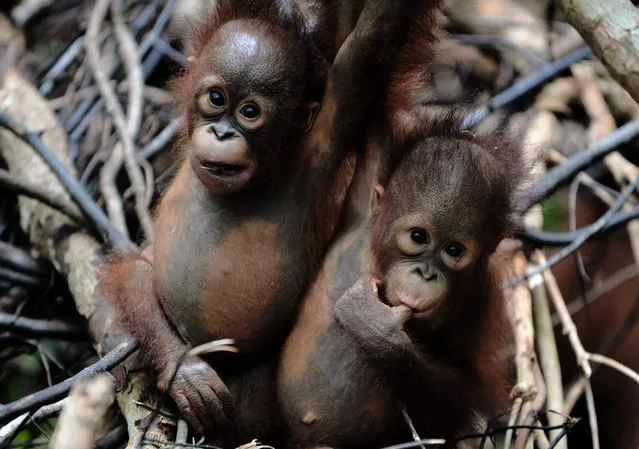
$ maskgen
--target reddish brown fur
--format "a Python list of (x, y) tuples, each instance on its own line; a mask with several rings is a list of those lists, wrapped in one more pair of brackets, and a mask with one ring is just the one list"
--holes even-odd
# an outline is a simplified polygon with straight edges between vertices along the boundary
[[(420, 108), (433, 99), (433, 91), (430, 85), (430, 79), (429, 68), (435, 52), (435, 45), (424, 45), (425, 42), (437, 42), (442, 34), (443, 15), (438, 11), (427, 10), (420, 13), (411, 25), (409, 33), (410, 38), (403, 48), (400, 56), (398, 68), (393, 74), (388, 93), (388, 108), (393, 135), (402, 140), (413, 128), (424, 125), (424, 121), (420, 119)], [(428, 123), (437, 123), (437, 119)]]
[[(234, 338), (240, 351), (233, 363), (218, 367), (241, 397), (251, 397), (243, 391), (259, 388), (251, 383), (245, 365), (273, 355), (289, 328), (299, 299), (319, 265), (340, 213), (345, 191), (353, 171), (352, 150), (367, 122), (365, 112), (383, 89), (396, 51), (404, 37), (413, 2), (392, 0), (369, 0), (362, 13), (364, 20), (340, 50), (328, 74), (292, 3), (283, 0), (235, 2), (221, 1), (210, 17), (194, 29), (190, 53), (194, 58), (177, 88), (187, 123), (181, 141), (187, 157), (160, 204), (156, 220), (156, 241), (148, 250), (152, 265), (141, 259), (123, 259), (107, 268), (104, 280), (113, 302), (123, 316), (124, 325), (140, 340), (144, 355), (158, 374), (158, 386), (169, 390), (183, 415), (198, 432), (217, 432), (234, 413), (230, 394), (214, 369), (197, 357), (188, 358), (179, 367), (172, 386), (167, 384), (182, 353), (188, 346), (220, 338)], [(267, 127), (242, 126), (235, 113), (251, 94), (264, 100)], [(232, 190), (230, 179), (214, 185), (216, 162), (232, 166), (254, 163), (256, 171), (248, 171), (250, 180)], [(240, 56), (248, 59), (267, 53), (266, 61), (236, 61), (237, 52), (228, 36), (247, 36), (267, 39)], [(217, 113), (210, 95), (216, 90), (226, 95)], [(314, 125), (305, 114), (321, 99), (321, 107)], [(234, 134), (215, 126), (230, 124), (240, 130)], [(259, 90), (268, 81), (271, 91)], [(136, 307), (145, 314), (131, 314)], [(234, 150), (242, 159), (236, 164)], [(269, 107), (276, 108), (271, 117)]]
[[(430, 65), (435, 53), (436, 45), (443, 34), (444, 15), (428, 1), (422, 1), (418, 6), (408, 29), (408, 37), (403, 46), (389, 84), (386, 102), (386, 108), (382, 109), (382, 115), (388, 115), (383, 120), (389, 120), (394, 137), (402, 139), (419, 128), (423, 134), (425, 126), (444, 127), (454, 121), (440, 117), (440, 113), (447, 114), (445, 110), (435, 112), (431, 103), (435, 100), (431, 82)], [(323, 44), (324, 54), (330, 58), (337, 49), (331, 50), (333, 44), (340, 45), (355, 25), (363, 5), (363, 1), (350, 1), (343, 4), (332, 0), (296, 0), (303, 4), (315, 21)], [(457, 111), (456, 118), (461, 115)]]
[[(107, 298), (113, 301), (116, 320), (122, 323), (125, 329), (129, 330), (138, 341), (142, 347), (156, 347), (153, 337), (137, 325), (139, 317), (143, 317), (152, 323), (161, 332), (174, 332), (162, 311), (157, 306), (153, 284), (153, 266), (151, 260), (143, 255), (132, 255), (123, 257), (111, 256), (108, 264), (103, 265), (99, 271), (99, 280)], [(169, 363), (169, 354), (153, 351), (141, 351), (138, 356), (145, 363), (162, 365)], [(181, 345), (176, 345), (174, 350), (179, 352), (183, 349)], [(132, 304), (128, 298), (135, 298), (136, 302)]]
[(309, 28), (313, 30), (313, 34), (322, 53), (329, 61), (333, 60), (339, 48), (355, 26), (360, 13), (364, 5), (364, 0), (351, 0), (347, 1), (331, 0), (296, 0), (302, 11)]
[[(531, 168), (531, 162), (525, 159), (521, 150), (521, 136), (509, 129), (509, 123), (504, 117), (479, 125), (474, 130), (460, 131), (464, 111), (450, 110), (444, 114), (440, 114), (436, 117), (431, 117), (428, 121), (422, 120), (409, 128), (403, 128), (392, 141), (393, 150), (386, 168), (387, 174), (381, 174), (382, 180), (395, 171), (408, 152), (426, 136), (431, 139), (467, 141), (473, 144), (470, 148), (473, 160), (479, 165), (484, 165), (484, 177), (490, 179), (491, 188), (495, 193), (495, 202), (489, 206), (494, 208), (491, 225), (508, 233), (514, 233), (514, 227), (518, 225), (523, 205), (521, 188)], [(441, 173), (435, 172), (430, 176), (444, 178)], [(504, 238), (504, 233), (496, 236), (500, 240)]]
[[(285, 345), (278, 373), (278, 394), (289, 447), (376, 447), (410, 440), (408, 429), (399, 411), (397, 399), (404, 401), (420, 435), (425, 438), (452, 437), (475, 431), (480, 422), (475, 413), (489, 418), (506, 410), (509, 384), (505, 356), (507, 324), (500, 285), (505, 279), (504, 266), (507, 255), (501, 248), (493, 253), (501, 239), (511, 234), (519, 223), (519, 189), (530, 168), (523, 159), (519, 138), (508, 132), (504, 123), (483, 126), (471, 132), (459, 132), (466, 111), (428, 107), (433, 100), (428, 77), (428, 68), (441, 19), (438, 11), (433, 9), (411, 24), (410, 41), (403, 49), (388, 91), (385, 132), (379, 121), (372, 124), (367, 156), (359, 158), (357, 171), (347, 201), (349, 212), (344, 221), (344, 228), (330, 250), (320, 274), (304, 300), (296, 324)], [(372, 255), (360, 246), (371, 230), (363, 224), (370, 201), (373, 180), (378, 177), (384, 185), (418, 143), (429, 142), (438, 155), (433, 158), (446, 161), (448, 151), (457, 151), (455, 142), (467, 142), (466, 148), (484, 176), (491, 194), (489, 221), (476, 226), (483, 253), (471, 277), (458, 280), (445, 302), (452, 303), (450, 312), (433, 328), (408, 327), (414, 349), (393, 349), (393, 344), (365, 337), (359, 340), (335, 322), (335, 304), (357, 279), (384, 278), (385, 271), (371, 262), (380, 251), (381, 235), (373, 235)], [(424, 194), (424, 184), (418, 180), (455, 174), (445, 167), (424, 175), (425, 166), (411, 160), (415, 169), (401, 178), (399, 192), (411, 191)], [(364, 318), (359, 322), (364, 329), (379, 319), (376, 303), (362, 301), (356, 309)], [(382, 327), (380, 332), (392, 341), (398, 331)], [(437, 186), (429, 185), (427, 192), (437, 195)], [(389, 163), (379, 166), (380, 152)], [(379, 221), (386, 214), (382, 209), (376, 217)], [(385, 211), (392, 217), (397, 206)], [(373, 226), (373, 232), (382, 232), (381, 228)], [(394, 200), (402, 202), (401, 192)]]
[[(446, 169), (447, 163), (475, 164), (485, 177), (474, 185), (489, 189), (494, 206), (486, 215), (505, 218), (492, 223), (473, 222), (483, 251), (473, 271), (462, 275), (453, 275), (453, 287), (445, 301), (447, 310), (433, 323), (409, 322), (406, 332), (412, 340), (412, 348), (394, 339), (405, 330), (382, 327), (370, 334), (367, 328), (381, 319), (377, 298), (364, 299), (369, 293), (355, 291), (353, 309), (344, 309), (344, 298), (353, 294), (349, 288), (356, 279), (385, 279), (387, 267), (371, 263), (387, 244), (381, 235), (366, 236), (370, 231), (366, 223), (357, 223), (340, 237), (330, 250), (321, 273), (303, 303), (298, 320), (284, 348), (278, 378), (280, 403), (291, 448), (324, 444), (336, 447), (377, 446), (408, 441), (410, 437), (399, 410), (398, 399), (404, 402), (419, 433), (423, 438), (454, 437), (477, 430), (477, 414), (490, 417), (504, 410), (507, 396), (506, 365), (503, 357), (505, 320), (500, 286), (504, 254), (499, 252), (492, 254), (499, 240), (513, 231), (511, 212), (515, 211), (517, 188), (525, 175), (519, 147), (486, 136), (471, 138), (451, 132), (447, 136), (413, 140), (404, 165), (398, 166), (385, 195), (392, 195), (373, 216), (373, 232), (388, 232), (388, 227), (379, 224), (393, 222), (399, 214), (412, 213), (401, 204), (407, 201), (414, 209), (419, 204), (428, 207), (428, 198), (433, 199), (435, 210), (440, 211), (436, 190), (442, 174), (427, 170), (455, 173)], [(513, 168), (513, 178), (504, 182), (502, 172), (508, 167)], [(420, 158), (415, 158), (415, 144), (421, 144)], [(440, 163), (431, 166), (424, 161), (434, 158)], [(454, 142), (473, 142), (460, 148)], [(452, 157), (461, 152), (461, 161)], [(494, 164), (488, 171), (485, 163)]]

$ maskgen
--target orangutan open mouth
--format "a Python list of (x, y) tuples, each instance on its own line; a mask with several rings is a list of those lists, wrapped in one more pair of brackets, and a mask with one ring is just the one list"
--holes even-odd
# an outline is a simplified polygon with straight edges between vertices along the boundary
[(241, 174), (248, 169), (248, 165), (242, 164), (229, 164), (221, 162), (202, 162), (201, 167), (212, 175), (225, 178), (232, 178), (237, 176)]

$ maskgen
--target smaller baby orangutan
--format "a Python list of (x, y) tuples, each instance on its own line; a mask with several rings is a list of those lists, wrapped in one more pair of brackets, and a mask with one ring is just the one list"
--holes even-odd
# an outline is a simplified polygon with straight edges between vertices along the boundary
[(497, 412), (507, 391), (504, 364), (496, 360), (502, 340), (499, 330), (502, 320), (497, 270), (500, 264), (495, 251), (499, 242), (515, 228), (516, 196), (526, 171), (521, 148), (501, 133), (457, 133), (458, 126), (447, 126), (443, 134), (418, 133), (392, 144), (393, 153), (401, 156), (389, 166), (390, 177), (385, 188), (378, 184), (372, 193), (371, 167), (359, 166), (350, 194), (349, 205), (364, 201), (373, 205), (369, 217), (355, 214), (329, 252), (322, 271), (303, 302), (297, 322), (284, 347), (278, 373), (278, 398), (289, 447), (377, 447), (411, 441), (411, 431), (403, 415), (406, 411), (420, 437), (447, 439), (447, 447), (455, 447), (455, 438), (477, 429), (480, 419)]

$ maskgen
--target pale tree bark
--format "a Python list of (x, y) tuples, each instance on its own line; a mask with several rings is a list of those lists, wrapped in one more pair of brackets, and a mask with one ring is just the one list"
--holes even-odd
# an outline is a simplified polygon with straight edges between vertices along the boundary
[[(33, 251), (52, 262), (58, 271), (65, 277), (79, 313), (86, 319), (98, 352), (103, 355), (130, 336), (122, 333), (113, 318), (113, 310), (104, 297), (97, 278), (97, 269), (105, 260), (104, 248), (98, 241), (66, 216), (39, 201), (19, 195), (19, 203), (21, 226), (30, 238)], [(28, 132), (41, 132), (41, 139), (75, 177), (75, 170), (68, 157), (66, 136), (45, 99), (40, 96), (36, 89), (14, 70), (8, 70), (0, 89), (0, 111), (7, 114)], [(18, 178), (35, 184), (61, 198), (71, 201), (70, 197), (56, 177), (30, 146), (14, 135), (10, 130), (0, 127), (0, 155), (5, 161), (11, 174)], [(150, 415), (149, 409), (138, 405), (140, 401), (153, 408), (158, 403), (158, 393), (150, 377), (143, 370), (125, 374), (121, 367), (112, 371), (118, 381), (117, 398), (127, 422), (131, 442), (141, 438), (140, 428)], [(168, 426), (151, 426), (145, 437), (164, 442), (167, 437), (161, 429), (172, 428)], [(169, 420), (159, 415), (156, 420)]]
[(50, 449), (63, 449), (72, 447), (76, 449), (92, 449), (95, 439), (104, 426), (105, 416), (109, 408), (114, 401), (113, 384), (110, 375), (101, 374), (75, 384), (71, 390), (69, 400), (63, 409), (51, 440)]
[(557, 4), (564, 10), (569, 20), (592, 49), (595, 54), (607, 67), (612, 77), (624, 87), (635, 100), (639, 102), (639, 13), (629, 0), (556, 0)]

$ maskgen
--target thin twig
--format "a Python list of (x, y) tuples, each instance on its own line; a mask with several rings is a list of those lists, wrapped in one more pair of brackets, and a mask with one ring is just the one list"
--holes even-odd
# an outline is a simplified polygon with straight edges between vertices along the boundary
[(525, 403), (519, 416), (518, 425), (525, 426), (529, 426), (517, 434), (515, 445), (515, 449), (523, 449), (527, 447), (534, 430), (535, 430), (533, 424), (538, 418), (539, 414), (542, 409), (547, 397), (547, 390), (539, 364), (535, 361), (532, 367), (536, 385), (538, 390), (536, 396), (529, 403)]
[(563, 164), (552, 169), (535, 185), (531, 194), (528, 199), (527, 208), (543, 200), (552, 194), (561, 186), (570, 181), (574, 175), (590, 166), (595, 162), (601, 159), (621, 145), (634, 139), (639, 135), (639, 118), (628, 122), (600, 141), (578, 152)]
[[(88, 123), (95, 113), (95, 103), (97, 94), (84, 100), (77, 108), (75, 112), (64, 125), (67, 132), (73, 131), (72, 136), (76, 133), (77, 128), (81, 128), (79, 124), (83, 118), (89, 117)], [(134, 34), (145, 28), (154, 18), (157, 10), (162, 2), (162, 0), (155, 0), (146, 6), (134, 20), (131, 25), (131, 29)], [(108, 68), (107, 76), (111, 76), (120, 65), (120, 61), (116, 60)], [(145, 52), (141, 47), (141, 53)], [(84, 131), (80, 130), (81, 135)], [(90, 110), (92, 112), (86, 112)]]
[[(575, 177), (569, 188), (568, 194), (569, 224), (570, 231), (576, 231), (577, 227), (577, 204), (579, 189), (582, 183), (581, 176), (585, 172), (581, 172), (577, 177)], [(589, 282), (590, 278), (586, 270), (581, 251), (577, 250), (576, 255), (578, 271), (584, 282)], [(608, 206), (614, 205), (614, 197), (612, 203)]]
[[(563, 328), (563, 332), (568, 338), (575, 354), (578, 366), (582, 369), (585, 377), (589, 379), (592, 373), (592, 369), (589, 362), (588, 355), (579, 337), (576, 326), (570, 315), (556, 280), (554, 276), (548, 268), (542, 271), (544, 279), (554, 306), (561, 320)], [(598, 437), (596, 417), (594, 406), (594, 397), (592, 397), (589, 380), (586, 387), (586, 395), (591, 394), (589, 399), (587, 395), (587, 402), (593, 441), (593, 448), (598, 448)], [(541, 266), (548, 266), (548, 262), (544, 258), (543, 254), (539, 254), (538, 258)]]
[(23, 413), (37, 408), (44, 405), (58, 400), (67, 394), (72, 385), (79, 380), (93, 375), (96, 373), (110, 370), (128, 357), (138, 349), (138, 342), (130, 338), (119, 345), (94, 364), (84, 369), (75, 375), (53, 386), (24, 397), (18, 400), (0, 407), (0, 421), (11, 419)]
[(53, 88), (56, 80), (65, 72), (69, 65), (73, 62), (84, 46), (84, 35), (77, 38), (69, 45), (55, 62), (44, 76), (39, 88), (39, 92), (44, 96), (48, 95)]
[[(585, 297), (581, 294), (568, 302), (568, 309), (571, 315), (575, 315), (586, 307), (594, 302), (605, 294), (613, 290), (619, 286), (637, 277), (639, 273), (637, 266), (634, 262), (615, 272), (605, 279), (596, 279), (594, 285), (585, 293)], [(552, 318), (553, 327), (561, 322), (555, 313)]]
[(170, 58), (175, 62), (182, 66), (186, 66), (188, 61), (186, 56), (185, 56), (165, 41), (159, 38), (155, 42), (154, 48)]
[(548, 449), (555, 449), (557, 446), (562, 440), (568, 432), (567, 429), (562, 429), (560, 432), (551, 443), (548, 447)]
[(8, 281), (12, 284), (16, 284), (26, 286), (38, 287), (42, 288), (46, 287), (48, 282), (48, 278), (41, 275), (32, 274), (14, 270), (10, 268), (5, 268), (0, 266), (0, 280)]
[(594, 399), (594, 395), (592, 389), (590, 378), (586, 376), (585, 383), (585, 393), (588, 415), (591, 433), (592, 449), (600, 449), (599, 440), (598, 421)]
[[(535, 442), (538, 449), (548, 449), (550, 445), (550, 442), (543, 429), (541, 428), (542, 426), (539, 420), (535, 420), (534, 425), (539, 428), (533, 429), (533, 433), (535, 438)], [(552, 429), (549, 431), (551, 435), (554, 433), (560, 434), (561, 431), (554, 429)]]
[(14, 268), (27, 273), (44, 276), (48, 276), (49, 272), (44, 265), (30, 255), (29, 252), (5, 242), (0, 241), (0, 265), (8, 265)]
[(613, 206), (594, 223), (581, 232), (578, 237), (567, 246), (551, 256), (543, 266), (537, 267), (529, 271), (525, 276), (518, 278), (514, 278), (507, 282), (507, 284), (515, 284), (523, 281), (552, 267), (579, 249), (586, 241), (606, 227), (612, 220), (630, 196), (635, 190), (639, 184), (639, 176), (633, 182), (626, 186), (621, 194), (616, 200)]
[[(524, 232), (517, 233), (517, 237), (523, 241), (537, 247), (542, 246), (563, 246), (571, 244), (585, 232), (589, 232), (589, 227), (585, 227), (573, 232), (553, 232), (539, 231), (528, 228)], [(600, 229), (592, 234), (589, 238), (600, 237), (613, 231), (625, 225), (632, 220), (639, 218), (639, 207), (635, 207), (630, 212), (619, 212), (608, 222)]]
[(467, 116), (462, 125), (462, 129), (469, 129), (475, 126), (485, 119), (490, 113), (505, 106), (559, 73), (567, 68), (576, 62), (589, 57), (592, 53), (589, 47), (584, 46), (557, 60), (545, 65), (539, 70), (511, 86), (491, 99), (487, 105), (476, 110)]
[(151, 29), (144, 38), (140, 46), (140, 54), (144, 55), (148, 51), (153, 48), (157, 39), (159, 39), (161, 34), (171, 17), (175, 4), (176, 0), (167, 0), (164, 7)]
[(497, 35), (462, 34), (452, 34), (451, 37), (463, 43), (475, 46), (488, 46), (501, 47), (515, 52), (519, 54), (531, 64), (536, 67), (539, 67), (545, 64), (545, 61), (538, 56), (531, 50), (522, 46), (518, 45), (507, 38)]
[[(624, 320), (624, 321), (613, 337), (610, 342), (598, 350), (600, 354), (606, 356), (614, 353), (630, 334), (634, 328), (639, 318), (639, 297), (637, 297), (632, 308)], [(567, 391), (566, 395), (564, 413), (569, 414), (585, 390), (588, 379), (583, 374), (571, 382)], [(598, 365), (593, 367), (593, 374), (601, 367)], [(636, 265), (629, 266), (636, 271)], [(615, 277), (614, 274), (611, 278)]]
[(9, 447), (9, 445), (23, 426), (28, 418), (28, 413), (24, 413), (11, 421), (2, 427), (0, 427), (0, 447)]
[[(613, 205), (616, 198), (618, 197), (619, 193), (598, 182), (590, 176), (585, 172), (580, 172), (575, 178), (581, 184), (588, 188), (604, 203), (609, 207)], [(571, 230), (576, 231), (576, 227)]]
[[(559, 425), (563, 421), (563, 416), (550, 412), (554, 410), (564, 410), (564, 396), (560, 362), (551, 320), (551, 316), (543, 278), (539, 275), (535, 278), (531, 278), (529, 282), (533, 299), (533, 307), (535, 322), (535, 334), (540, 365), (542, 370), (547, 390), (546, 414), (549, 425)], [(543, 259), (543, 254), (538, 250), (533, 253), (532, 257), (533, 263), (540, 264)], [(556, 438), (559, 432), (555, 430), (550, 435), (551, 440)], [(564, 440), (558, 447), (563, 449), (567, 448), (567, 444)]]
[(122, 0), (113, 0), (111, 3), (111, 14), (114, 25), (114, 32), (120, 48), (127, 74), (128, 97), (127, 116), (127, 127), (132, 140), (136, 140), (142, 121), (142, 114), (144, 106), (144, 81), (137, 44), (131, 33), (124, 22), (122, 7)]
[[(529, 290), (522, 284), (507, 288), (504, 292), (508, 309), (507, 316), (514, 334), (515, 359), (517, 382), (510, 393), (513, 400), (521, 399), (521, 406), (519, 411), (517, 423), (526, 425), (531, 423), (537, 417), (532, 415), (532, 402), (539, 397), (543, 386), (537, 384), (537, 378), (535, 374), (537, 363), (534, 345), (534, 336), (535, 330), (533, 326), (532, 311), (532, 301)], [(526, 271), (528, 263), (522, 252), (517, 250), (513, 255), (510, 263), (512, 274), (519, 275)], [(518, 434), (517, 441), (521, 441)]]
[[(174, 101), (170, 93), (160, 88), (146, 85), (143, 85), (143, 94), (145, 99), (155, 104), (162, 106), (172, 105)], [(85, 99), (97, 95), (99, 91), (98, 87), (94, 85), (82, 87), (73, 92), (73, 99)], [(66, 106), (69, 102), (66, 94), (49, 100), (49, 103), (52, 109), (58, 110)], [(125, 80), (119, 83), (115, 81), (111, 81), (111, 84), (118, 94), (122, 94), (128, 92), (128, 84)]]
[[(592, 65), (579, 64), (572, 67), (573, 72), (580, 83), (582, 91), (581, 97), (585, 109), (591, 120), (590, 129), (590, 138), (592, 142), (596, 142), (613, 132), (616, 127), (616, 122), (597, 83), (597, 77)], [(639, 176), (639, 169), (616, 151), (604, 157), (604, 163), (610, 171), (618, 184), (622, 185), (626, 182), (630, 182)], [(639, 268), (639, 223), (631, 222), (626, 227), (630, 240), (632, 252), (636, 263)], [(631, 210), (631, 206), (627, 203), (623, 208), (624, 212)]]
[[(586, 352), (578, 335), (577, 329), (571, 317), (556, 280), (550, 269), (544, 269), (542, 273), (550, 297), (554, 307), (562, 323), (563, 332), (568, 338), (573, 348), (578, 364), (586, 376), (590, 377), (592, 370), (588, 361)], [(537, 253), (537, 259), (540, 266), (546, 266), (547, 262), (543, 254)]]
[(124, 212), (124, 208), (122, 198), (116, 184), (117, 175), (122, 166), (124, 157), (123, 146), (119, 141), (112, 149), (99, 174), (99, 183), (101, 192), (110, 218), (115, 228), (128, 237), (129, 233)]
[[(78, 99), (83, 98), (78, 95), (79, 91), (84, 84), (88, 82), (89, 78), (87, 74), (87, 68), (84, 60), (74, 75), (71, 81), (67, 86), (61, 100), (63, 104), (64, 108), (59, 116), (60, 122), (65, 122), (71, 114), (77, 104)], [(57, 109), (54, 102), (50, 102), (50, 106), (53, 110)]]
[(47, 380), (47, 385), (50, 387), (52, 384), (52, 380), (50, 368), (48, 361), (46, 352), (42, 350), (42, 345), (40, 342), (37, 346), (38, 353), (44, 369), (45, 371), (46, 376)]
[(123, 150), (125, 166), (135, 194), (135, 209), (142, 228), (148, 241), (152, 241), (153, 237), (152, 223), (148, 207), (145, 203), (144, 180), (140, 169), (135, 160), (135, 147), (131, 131), (128, 125), (121, 107), (114, 91), (109, 83), (109, 79), (102, 68), (102, 63), (98, 46), (98, 38), (101, 24), (105, 17), (111, 0), (98, 0), (95, 5), (90, 19), (85, 43), (87, 54), (87, 58), (97, 85), (105, 102), (107, 110), (113, 119)]
[(514, 398), (512, 408), (510, 414), (504, 439), (504, 448), (510, 449), (514, 431), (513, 427), (517, 421), (517, 419), (521, 410), (523, 402), (523, 396), (519, 396)]
[(177, 118), (172, 120), (160, 133), (141, 149), (137, 156), (137, 160), (146, 159), (150, 159), (166, 147), (167, 143), (175, 136), (181, 127), (183, 122), (181, 118)]
[(638, 373), (627, 366), (609, 357), (600, 354), (588, 353), (587, 358), (591, 361), (605, 365), (616, 370), (620, 372), (634, 381), (634, 382), (639, 383), (639, 373)]
[(442, 446), (446, 444), (446, 440), (440, 439), (424, 439), (422, 440), (385, 447), (382, 449), (403, 449), (423, 447), (438, 447)]
[(68, 401), (68, 398), (65, 398), (58, 401), (48, 405), (39, 408), (30, 418), (28, 424), (31, 423), (41, 422), (59, 413)]

